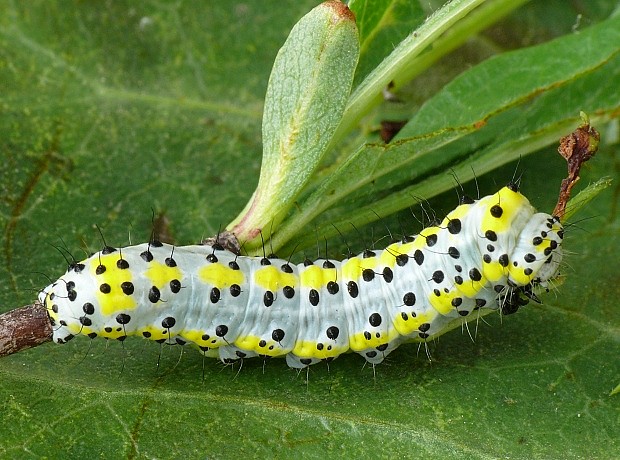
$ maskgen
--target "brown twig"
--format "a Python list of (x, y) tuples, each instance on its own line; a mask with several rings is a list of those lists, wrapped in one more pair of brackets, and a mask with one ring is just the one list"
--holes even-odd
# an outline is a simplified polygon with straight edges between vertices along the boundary
[(568, 177), (562, 180), (558, 201), (553, 212), (553, 216), (563, 216), (573, 187), (579, 179), (579, 174), (582, 164), (589, 160), (597, 151), (600, 138), (599, 132), (589, 124), (586, 116), (582, 113), (583, 124), (570, 134), (560, 139), (558, 150), (561, 156), (567, 160), (568, 168)]
[(19, 351), (37, 346), (41, 344), (52, 340), (52, 327), (45, 306), (38, 302), (5, 313), (0, 316), (0, 357), (9, 355)]

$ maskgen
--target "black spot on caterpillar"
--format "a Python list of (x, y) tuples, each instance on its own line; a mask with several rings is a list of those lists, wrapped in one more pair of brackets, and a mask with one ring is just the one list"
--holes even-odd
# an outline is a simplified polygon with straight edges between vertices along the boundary
[(217, 246), (200, 245), (177, 247), (155, 242), (117, 249), (108, 247), (81, 262), (72, 264), (64, 275), (41, 291), (38, 299), (46, 306), (54, 328), (54, 342), (65, 343), (77, 335), (122, 340), (135, 334), (161, 343), (194, 344), (206, 355), (226, 362), (256, 356), (285, 357), (289, 367), (302, 368), (323, 360), (329, 361), (350, 350), (358, 353), (372, 364), (380, 363), (393, 350), (404, 342), (429, 340), (452, 328), (455, 321), (464, 322), (478, 309), (501, 309), (504, 314), (512, 313), (534, 296), (533, 287), (546, 287), (557, 275), (562, 256), (563, 229), (557, 217), (537, 212), (512, 183), (495, 194), (459, 205), (439, 223), (380, 251), (369, 251), (341, 261), (317, 260), (295, 265), (285, 260), (238, 256)]

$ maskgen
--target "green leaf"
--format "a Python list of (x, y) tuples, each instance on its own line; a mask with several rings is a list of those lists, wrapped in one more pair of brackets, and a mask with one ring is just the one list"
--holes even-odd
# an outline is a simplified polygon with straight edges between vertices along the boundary
[[(369, 206), (387, 215), (452, 188), (455, 180), (444, 172), (449, 169), (463, 182), (557, 142), (560, 137), (570, 132), (577, 126), (581, 109), (594, 114), (594, 124), (617, 118), (620, 99), (615, 80), (606, 77), (620, 72), (620, 15), (573, 35), (568, 35), (538, 46), (503, 54), (488, 60), (459, 76), (426, 102), (390, 144), (367, 144), (362, 146), (325, 179), (298, 207), (298, 211), (273, 234), (272, 248), (278, 248), (312, 221), (321, 236), (334, 237), (346, 221), (358, 226), (376, 220), (378, 216), (366, 207), (343, 201), (370, 184), (374, 195), (390, 190), (390, 195), (379, 202), (375, 198)], [(298, 240), (284, 247), (285, 253), (296, 247), (312, 246), (317, 238), (309, 234), (303, 241)], [(313, 220), (332, 206), (341, 204), (341, 209)]]
[(355, 89), (344, 112), (342, 121), (333, 137), (333, 145), (337, 144), (368, 112), (371, 108), (378, 104), (385, 89), (399, 88), (413, 77), (418, 75), (439, 58), (462, 44), (466, 39), (519, 6), (528, 0), (493, 0), (487, 3), (483, 0), (453, 0), (446, 3), (436, 11), (419, 27), (407, 36)]
[(571, 218), (582, 209), (597, 196), (607, 188), (612, 185), (612, 179), (609, 177), (605, 177), (600, 179), (594, 183), (590, 184), (580, 192), (567, 203), (567, 209), (563, 216), (562, 220), (570, 222)]
[[(545, 305), (530, 305), (511, 317), (489, 316), (468, 330), (455, 331), (428, 345), (433, 361), (417, 345), (400, 347), (384, 364), (372, 369), (356, 354), (310, 368), (308, 375), (288, 369), (282, 360), (246, 360), (241, 368), (225, 367), (194, 350), (160, 346), (147, 341), (103, 342), (77, 338), (65, 346), (49, 344), (0, 360), (0, 458), (100, 458), (319, 458), (332, 457), (524, 458), (612, 458), (620, 456), (617, 425), (620, 398), (608, 394), (620, 382), (617, 365), (620, 332), (619, 288), (612, 258), (620, 244), (616, 183), (612, 193), (605, 191), (587, 205), (566, 233), (566, 283), (544, 297)], [(281, 0), (254, 2), (108, 2), (110, 3), (34, 1), (0, 3), (0, 142), (1, 226), (0, 303), (2, 311), (31, 302), (40, 288), (65, 271), (66, 262), (52, 245), (68, 248), (78, 258), (103, 246), (96, 224), (110, 245), (144, 242), (150, 237), (152, 210), (165, 215), (177, 244), (189, 244), (214, 234), (242, 208), (257, 183), (262, 146), (260, 137), (262, 104), (273, 59), (294, 24), (318, 2), (292, 2), (283, 9)], [(569, 92), (549, 93), (531, 113), (527, 104), (497, 125), (506, 128), (521, 116), (524, 125), (500, 140), (467, 136), (449, 145), (454, 149), (508, 145), (550, 111), (562, 111), (581, 100), (583, 87), (577, 85)], [(550, 147), (548, 155), (522, 159), (524, 192), (538, 208), (553, 205), (565, 167)], [(616, 170), (617, 146), (606, 142), (614, 133), (613, 124), (601, 127), (601, 152), (581, 171), (583, 184)], [(610, 62), (603, 73), (592, 72), (585, 84), (604, 99), (619, 72)], [(514, 164), (477, 179), (482, 194), (492, 192), (514, 174)], [(550, 18), (578, 15), (566, 2), (556, 2)], [(453, 193), (432, 204), (439, 216), (456, 202)], [(534, 13), (529, 8), (512, 19), (520, 22)], [(576, 117), (565, 128), (573, 129), (579, 113), (568, 112), (564, 117)], [(372, 241), (370, 230), (357, 238)], [(410, 214), (403, 226), (413, 229)]]
[(340, 122), (350, 91), (359, 54), (358, 35), (353, 14), (346, 6), (337, 1), (323, 3), (308, 13), (296, 24), (276, 58), (267, 89), (262, 127), (263, 139), (263, 158), (258, 186), (252, 198), (236, 220), (227, 226), (248, 249), (262, 244), (261, 232), (269, 227), (277, 227), (321, 160), (335, 130)]
[(355, 14), (360, 37), (360, 59), (356, 72), (354, 86), (360, 83), (385, 57), (391, 53), (395, 46), (411, 33), (414, 29), (422, 23), (425, 18), (425, 13), (418, 1), (406, 0), (350, 0), (349, 7)]

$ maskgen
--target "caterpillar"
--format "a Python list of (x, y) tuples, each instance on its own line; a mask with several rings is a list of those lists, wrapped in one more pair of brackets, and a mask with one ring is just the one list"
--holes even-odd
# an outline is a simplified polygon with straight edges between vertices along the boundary
[(289, 367), (303, 368), (321, 361), (329, 361), (348, 351), (357, 352), (374, 366), (402, 343), (431, 340), (454, 326), (473, 318), (478, 309), (499, 309), (507, 315), (536, 297), (535, 288), (549, 289), (551, 281), (558, 276), (562, 255), (563, 228), (558, 217), (536, 211), (513, 181), (494, 194), (475, 200), (466, 198), (437, 225), (430, 226), (379, 251), (368, 250), (341, 261), (322, 259), (295, 264), (277, 258), (240, 256), (216, 245), (173, 246), (156, 241), (123, 248), (106, 247), (81, 262), (71, 262), (65, 274), (38, 293), (40, 302), (46, 307), (52, 324), (54, 342), (65, 343), (78, 335), (123, 341), (130, 336), (141, 336), (160, 343), (196, 345), (205, 355), (228, 362), (251, 357), (285, 357)]

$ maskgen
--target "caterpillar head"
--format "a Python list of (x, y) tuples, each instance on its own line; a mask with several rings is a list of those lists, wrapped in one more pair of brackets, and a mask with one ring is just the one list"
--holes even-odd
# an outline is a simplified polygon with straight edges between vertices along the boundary
[(538, 213), (533, 215), (521, 232), (514, 250), (510, 258), (512, 262), (509, 272), (509, 282), (517, 286), (535, 285), (547, 289), (550, 282), (559, 275), (559, 269), (562, 259), (562, 250), (563, 228), (558, 218), (545, 213)]

